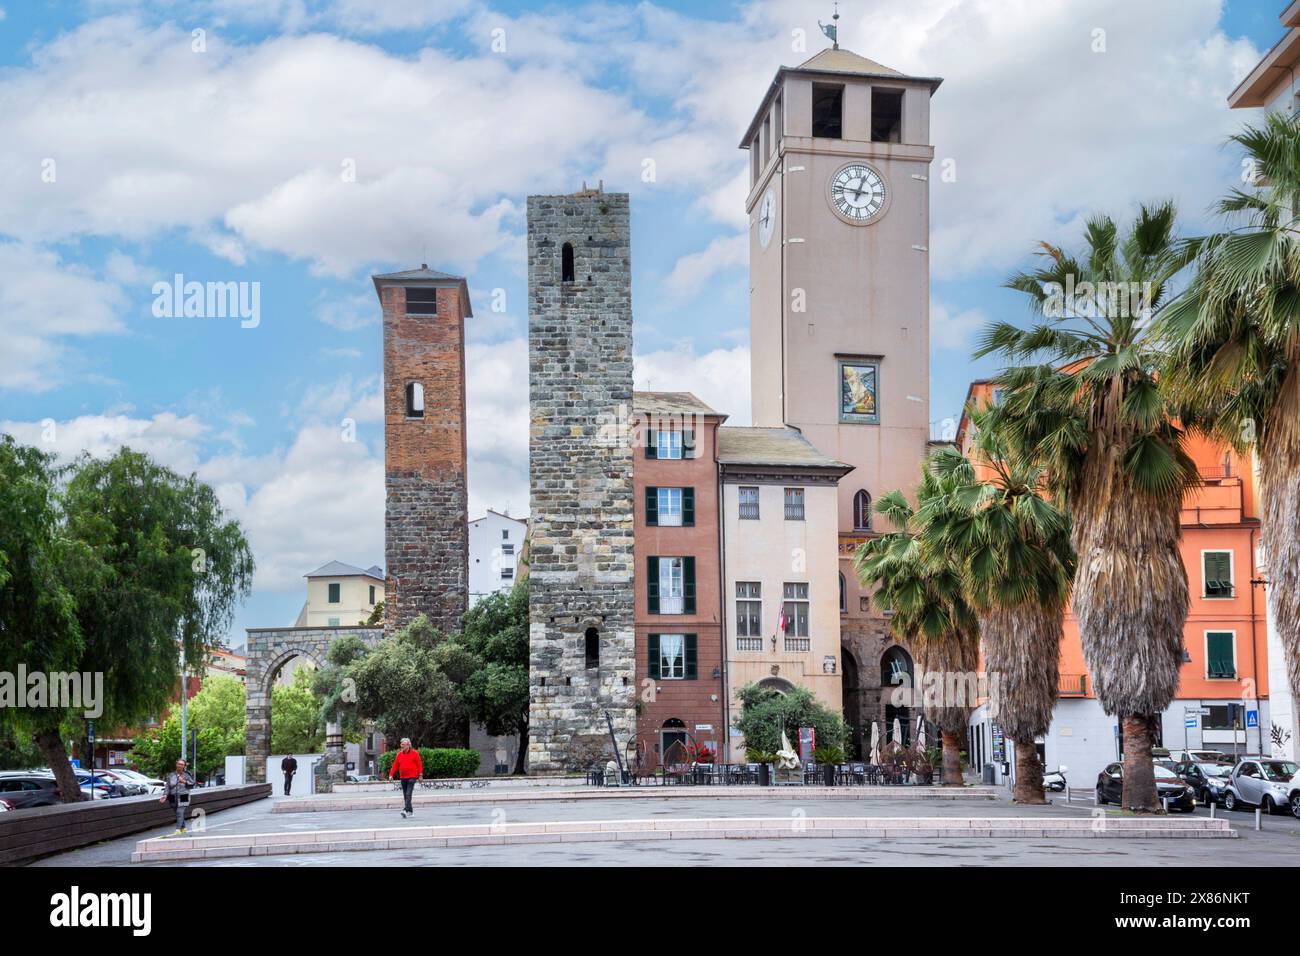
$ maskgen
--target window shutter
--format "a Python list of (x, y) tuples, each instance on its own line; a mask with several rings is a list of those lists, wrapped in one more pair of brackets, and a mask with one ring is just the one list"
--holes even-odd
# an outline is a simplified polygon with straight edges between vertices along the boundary
[(1235, 677), (1235, 672), (1233, 658), (1233, 634), (1226, 632), (1210, 632), (1207, 637), (1208, 676), (1213, 677)]
[(685, 679), (697, 680), (697, 635), (693, 634), (688, 634), (684, 636), (685, 657)]
[(694, 487), (687, 487), (682, 489), (682, 522), (683, 526), (694, 526)]
[(657, 494), (659, 489), (655, 487), (646, 487), (645, 503), (646, 521), (647, 526), (656, 526), (658, 522), (657, 508), (658, 500)]
[(656, 680), (660, 678), (660, 659), (659, 634), (649, 634), (647, 638), (648, 660), (648, 676)]
[(696, 614), (695, 564), (695, 558), (691, 556), (682, 557), (683, 567), (683, 613), (688, 614)]
[(659, 582), (659, 557), (652, 556), (648, 558), (648, 577), (647, 581), (648, 613), (658, 614), (660, 605)]
[(645, 457), (648, 459), (657, 459), (657, 433), (648, 420), (645, 426)]
[(695, 446), (695, 432), (691, 429), (683, 429), (681, 434), (682, 454), (683, 458), (693, 458)]

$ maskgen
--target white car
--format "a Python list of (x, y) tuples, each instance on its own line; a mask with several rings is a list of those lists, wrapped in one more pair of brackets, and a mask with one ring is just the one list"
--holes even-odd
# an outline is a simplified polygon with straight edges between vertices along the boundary
[(1233, 770), (1224, 794), (1224, 806), (1230, 811), (1242, 806), (1258, 807), (1267, 813), (1289, 810), (1300, 819), (1300, 779), (1296, 763), (1276, 758), (1252, 757), (1241, 760)]
[(134, 770), (118, 767), (110, 768), (113, 773), (130, 781), (146, 787), (150, 795), (161, 795), (165, 789), (163, 781), (155, 778), (151, 778)]

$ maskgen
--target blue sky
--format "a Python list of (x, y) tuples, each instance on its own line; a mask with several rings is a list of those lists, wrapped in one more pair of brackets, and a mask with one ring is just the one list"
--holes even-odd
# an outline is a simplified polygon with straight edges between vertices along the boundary
[[(469, 328), (471, 507), (527, 511), (524, 196), (597, 182), (632, 193), (637, 385), (691, 389), (742, 424), (749, 416), (743, 129), (778, 65), (799, 63), (825, 45), (816, 27), (829, 2), (589, 4), (250, 0), (0, 3), (0, 168), (7, 186), (0, 198), (0, 428), (66, 456), (130, 444), (211, 482), (248, 531), (260, 564), (255, 594), (240, 611), (232, 643), (242, 643), (242, 627), (290, 624), (303, 598), (302, 574), (329, 560), (382, 565), (382, 422), (379, 416), (380, 335), (370, 274), (419, 264), (468, 275), (477, 314)], [(879, 0), (841, 3), (841, 44), (900, 70), (946, 78), (932, 105), (936, 158), (955, 162), (955, 182), (932, 179), (932, 419), (956, 414), (968, 381), (993, 369), (969, 360), (971, 338), (990, 318), (1023, 315), (1021, 302), (998, 286), (1040, 237), (1069, 242), (1093, 211), (1126, 216), (1141, 199), (1176, 198), (1188, 233), (1205, 227), (1204, 209), (1240, 172), (1222, 139), (1248, 117), (1227, 111), (1224, 97), (1279, 34), (1280, 0), (999, 0)], [(246, 329), (236, 319), (155, 317), (153, 287), (179, 273), (192, 280), (259, 283), (260, 322)]]

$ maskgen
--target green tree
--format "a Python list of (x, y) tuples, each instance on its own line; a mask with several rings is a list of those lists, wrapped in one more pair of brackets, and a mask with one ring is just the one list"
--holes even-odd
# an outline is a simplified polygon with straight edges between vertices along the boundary
[(489, 734), (501, 736), (518, 734), (520, 741), (514, 774), (524, 773), (528, 734), (529, 696), (528, 670), (529, 665), (528, 584), (526, 578), (517, 582), (509, 591), (494, 593), (478, 603), (465, 615), (463, 633), (452, 638), (449, 645), (465, 649), (469, 656), (459, 661), (443, 660), (442, 666), (456, 682), (461, 699), (470, 718), (483, 724)]
[(460, 747), (467, 742), (467, 717), (454, 683), (439, 664), (439, 658), (449, 652), (438, 650), (448, 639), (421, 615), (392, 637), (384, 640), (367, 654), (347, 667), (345, 675), (355, 681), (357, 713), (362, 720), (373, 720), (380, 731), (391, 740), (409, 736), (415, 746)]
[(324, 744), (324, 729), (322, 719), (322, 700), (313, 691), (313, 672), (309, 668), (301, 667), (295, 670), (288, 685), (272, 685), (272, 707), (271, 752), (281, 754), (318, 752)]
[[(238, 600), (249, 591), (253, 568), (252, 554), (237, 524), (226, 517), (212, 489), (191, 476), (183, 477), (126, 448), (104, 461), (84, 456), (66, 469), (55, 469), (49, 457), (5, 438), (0, 438), (0, 660), (24, 663), (29, 671), (56, 671), (103, 675), (102, 725), (134, 724), (162, 710), (180, 686), (180, 655), (196, 663), (226, 632)], [(64, 747), (65, 730), (83, 721), (81, 709), (48, 706), (5, 711), (0, 719), (24, 726), (57, 777), (64, 801), (81, 799)]]
[(960, 557), (965, 592), (977, 614), (986, 673), (996, 682), (989, 690), (995, 717), (1016, 749), (1015, 801), (1037, 805), (1045, 802), (1035, 738), (1048, 732), (1059, 689), (1059, 666), (1064, 614), (1074, 570), (1069, 517), (1044, 497), (1043, 468), (1036, 461), (1014, 451), (991, 424), (988, 412), (970, 410), (976, 438), (971, 462), (952, 448), (935, 454), (932, 466), (939, 475), (951, 475), (962, 483), (955, 500), (960, 507), (938, 519), (924, 531), (940, 536), (945, 550)]
[(818, 747), (843, 747), (847, 738), (847, 729), (841, 715), (822, 704), (806, 688), (796, 687), (783, 693), (757, 684), (749, 684), (739, 689), (735, 694), (742, 707), (736, 726), (744, 735), (747, 750), (775, 752), (781, 749), (782, 726), (793, 744), (797, 747), (797, 732), (800, 727), (813, 727)]
[(1177, 693), (1189, 596), (1180, 548), (1180, 509), (1185, 493), (1199, 481), (1195, 466), (1184, 450), (1184, 435), (1156, 378), (1165, 355), (1152, 329), (1187, 258), (1177, 248), (1173, 205), (1143, 206), (1124, 235), (1110, 217), (1096, 217), (1086, 225), (1084, 253), (1077, 257), (1050, 243), (1040, 243), (1043, 267), (1011, 276), (1006, 286), (1024, 293), (1032, 311), (1044, 320), (1026, 330), (1004, 321), (987, 328), (976, 356), (999, 355), (1008, 365), (997, 380), (1007, 391), (996, 420), (1010, 440), (1040, 460), (1050, 490), (1064, 501), (1072, 520), (1072, 541), (1078, 560), (1072, 594), (1084, 655), (1105, 712), (1120, 717), (1125, 739), (1123, 806), (1137, 810), (1158, 810), (1151, 749), (1157, 719)]
[(311, 684), (313, 693), (320, 702), (320, 720), (322, 725), (333, 722), (339, 723), (348, 739), (357, 737), (364, 731), (363, 722), (357, 715), (355, 681), (349, 674), (349, 668), (368, 654), (369, 648), (361, 638), (351, 633), (337, 639), (330, 645), (325, 665), (314, 671)]
[(926, 462), (917, 491), (918, 506), (914, 510), (900, 490), (891, 491), (878, 500), (876, 510), (891, 521), (898, 530), (872, 538), (859, 547), (853, 563), (861, 581), (874, 589), (871, 600), (879, 609), (891, 611), (890, 628), (896, 637), (913, 641), (919, 665), (918, 685), (927, 688), (922, 700), (926, 716), (940, 727), (943, 757), (943, 783), (947, 786), (963, 786), (961, 750), (974, 701), (964, 692), (978, 671), (978, 621), (965, 593), (961, 557), (932, 529), (963, 509), (958, 496), (963, 483), (956, 475), (936, 473)]
[(1271, 112), (1261, 126), (1248, 126), (1231, 138), (1257, 175), (1252, 186), (1231, 190), (1218, 204), (1225, 230), (1189, 241), (1185, 251), (1196, 260), (1196, 273), (1187, 290), (1162, 315), (1157, 331), (1171, 347), (1163, 379), (1176, 400), (1183, 419), (1243, 454), (1254, 450), (1258, 460), (1262, 519), (1261, 537), (1267, 558), (1269, 585), (1267, 593), (1284, 650), (1292, 694), (1300, 697), (1300, 231), (1300, 117)]

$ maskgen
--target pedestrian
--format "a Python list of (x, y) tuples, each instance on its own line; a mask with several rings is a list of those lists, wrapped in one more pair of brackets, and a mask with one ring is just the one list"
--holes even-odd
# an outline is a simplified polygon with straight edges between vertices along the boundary
[(284, 775), (284, 788), (283, 792), (285, 796), (289, 796), (291, 791), (292, 780), (297, 768), (297, 762), (295, 757), (290, 754), (283, 758), (281, 764), (281, 769)]
[(176, 833), (186, 832), (185, 815), (190, 799), (190, 789), (195, 786), (195, 778), (186, 770), (186, 760), (178, 759), (175, 765), (175, 770), (168, 775), (165, 782), (165, 791), (159, 802), (173, 804), (176, 811)]
[(404, 808), (401, 813), (403, 818), (413, 814), (412, 797), (416, 783), (422, 776), (422, 763), (418, 750), (412, 749), (410, 738), (401, 738), (400, 748), (396, 754), (389, 775), (389, 780), (399, 777), (404, 799)]

